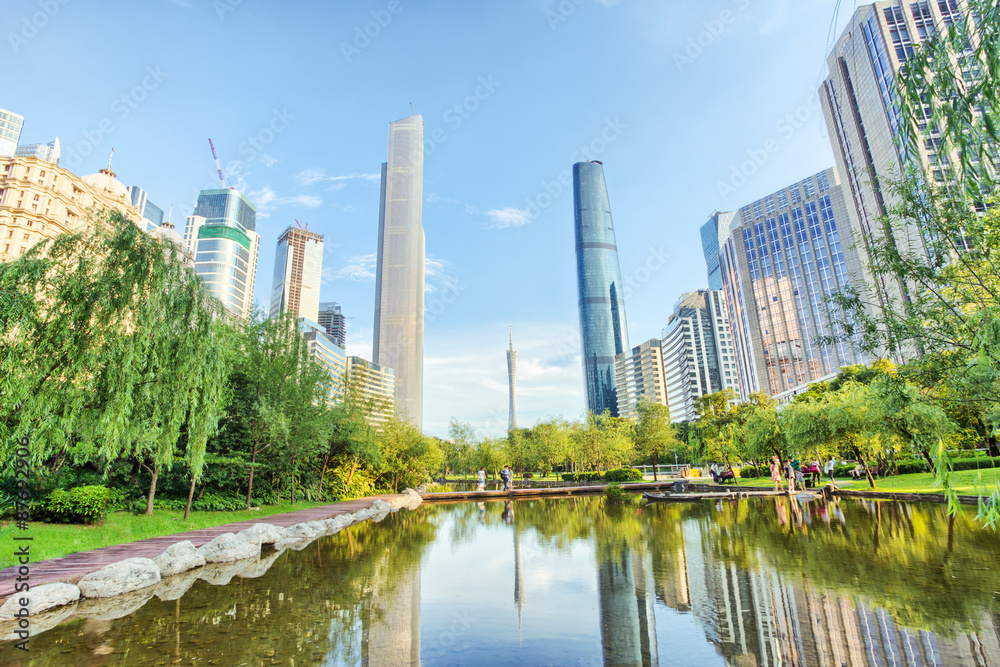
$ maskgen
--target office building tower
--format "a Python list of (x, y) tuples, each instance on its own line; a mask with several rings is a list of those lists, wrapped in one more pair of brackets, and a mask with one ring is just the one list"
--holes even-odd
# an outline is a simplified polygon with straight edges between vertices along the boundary
[(290, 226), (278, 237), (273, 277), (270, 310), (270, 318), (276, 318), (287, 312), (297, 318), (304, 318), (315, 322), (319, 322), (319, 297), (321, 285), (323, 250), (323, 236), (304, 228)]
[(60, 143), (57, 137), (53, 141), (46, 144), (29, 144), (16, 146), (15, 156), (32, 157), (36, 157), (44, 161), (58, 165), (61, 153)]
[(195, 270), (203, 278), (208, 289), (220, 301), (229, 317), (245, 318), (251, 316), (260, 238), (255, 229), (256, 209), (247, 197), (234, 188), (224, 189), (201, 190), (193, 215), (188, 217), (184, 237), (195, 256)]
[(721, 266), (719, 260), (721, 247), (728, 235), (729, 228), (736, 214), (732, 212), (720, 212), (716, 211), (700, 229), (702, 244), (708, 272), (708, 285), (710, 290), (722, 290)]
[(319, 305), (319, 313), (316, 321), (324, 328), (328, 336), (332, 339), (342, 348), (346, 348), (346, 319), (342, 313), (340, 305), (335, 302), (324, 302)]
[(126, 189), (108, 168), (82, 178), (51, 162), (35, 155), (0, 157), (0, 261), (10, 261), (25, 253), (38, 242), (65, 233), (92, 232), (96, 225), (104, 225), (99, 213), (112, 209), (117, 210), (128, 220), (142, 227), (141, 218), (136, 208), (132, 206)]
[(347, 376), (353, 384), (358, 396), (370, 410), (367, 419), (368, 423), (377, 428), (381, 427), (394, 413), (395, 399), (395, 382), (393, 369), (366, 360), (358, 356), (349, 356), (347, 360)]
[(587, 410), (600, 415), (606, 410), (618, 417), (618, 405), (615, 375), (615, 357), (629, 349), (623, 289), (611, 212), (602, 163), (598, 161), (576, 163), (573, 167), (575, 235), (583, 364)]
[(333, 405), (341, 401), (343, 394), (343, 389), (348, 366), (347, 356), (344, 350), (328, 337), (323, 329), (316, 322), (303, 318), (298, 322), (298, 329), (307, 343), (310, 354), (321, 365), (328, 375), (329, 381), (327, 387), (327, 405)]
[(373, 356), (374, 363), (394, 368), (396, 376), (396, 409), (400, 416), (419, 429), (422, 425), (422, 398), (425, 236), (422, 224), (423, 139), (423, 118), (419, 115), (412, 116), (390, 123), (387, 162), (382, 164), (375, 300)]
[(663, 332), (662, 351), (667, 401), (672, 422), (693, 421), (697, 419), (696, 401), (698, 397), (732, 388), (736, 393), (738, 388), (737, 371), (724, 293), (720, 290), (700, 290), (683, 294), (675, 306), (667, 327)]
[(632, 349), (621, 353), (616, 358), (616, 385), (619, 416), (635, 420), (638, 415), (637, 408), (640, 401), (644, 398), (653, 403), (667, 405), (667, 392), (665, 383), (663, 362), (660, 339), (651, 339)]
[(507, 352), (507, 361), (509, 384), (509, 417), (508, 430), (518, 429), (516, 399), (516, 362), (517, 352), (513, 349), (512, 336), (512, 325), (510, 331), (510, 341), (509, 348)]
[[(968, 9), (965, 0), (948, 0), (904, 2), (894, 0), (876, 2), (858, 8), (828, 56), (828, 76), (819, 91), (824, 115), (838, 170), (844, 180), (847, 203), (857, 221), (860, 233), (858, 241), (867, 263), (872, 241), (886, 238), (881, 219), (900, 202), (890, 184), (903, 176), (908, 165), (922, 166), (936, 181), (944, 181), (943, 168), (956, 161), (956, 155), (939, 154), (938, 146), (932, 138), (920, 137), (912, 149), (904, 139), (906, 135), (925, 128), (906, 127), (894, 91), (896, 77), (912, 54), (914, 45), (963, 18)], [(901, 252), (925, 252), (924, 239), (918, 225), (894, 224), (891, 241)], [(884, 277), (876, 287), (874, 297), (881, 307), (904, 303), (909, 299), (909, 287), (902, 281)], [(844, 238), (845, 244), (852, 245), (852, 239)]]
[[(842, 325), (851, 315), (839, 310), (829, 297), (850, 287), (864, 294), (865, 274), (861, 260), (850, 239), (852, 220), (846, 188), (842, 186), (836, 169), (830, 168), (740, 209), (722, 253), (722, 270), (739, 373), (740, 395), (745, 399), (751, 391), (762, 391), (783, 400), (805, 388), (807, 384), (837, 374), (842, 366), (868, 361), (854, 342), (845, 340)], [(822, 345), (824, 336), (838, 339), (835, 345)]]
[(129, 186), (128, 191), (132, 205), (138, 208), (146, 231), (154, 231), (163, 225), (164, 214), (163, 210), (148, 200), (147, 194), (143, 189), (136, 186)]
[(9, 111), (0, 108), (0, 158), (7, 157), (12, 157), (15, 155), (23, 125), (24, 117)]

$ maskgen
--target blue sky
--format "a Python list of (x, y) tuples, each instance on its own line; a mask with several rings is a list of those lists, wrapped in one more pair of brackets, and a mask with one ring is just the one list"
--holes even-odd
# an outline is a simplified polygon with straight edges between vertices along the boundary
[[(388, 123), (410, 114), (410, 103), (425, 118), (424, 223), (428, 259), (425, 338), (424, 431), (445, 437), (450, 417), (470, 422), (484, 435), (502, 435), (507, 423), (505, 348), (511, 320), (518, 357), (519, 420), (525, 426), (548, 416), (581, 417), (585, 407), (580, 359), (571, 189), (559, 181), (575, 161), (597, 158), (604, 162), (624, 281), (632, 286), (625, 303), (631, 345), (659, 336), (679, 295), (708, 284), (698, 229), (714, 210), (731, 210), (834, 164), (816, 93), (821, 79), (836, 0), (512, 0), (501, 2), (390, 0), (361, 1), (173, 0), (7, 0), (1, 21), (5, 70), (0, 106), (25, 116), (21, 143), (61, 141), (64, 166), (83, 176), (99, 170), (115, 148), (113, 169), (124, 184), (141, 186), (165, 210), (173, 203), (175, 224), (192, 211), (199, 189), (218, 185), (207, 139), (212, 137), (229, 177), (258, 205), (257, 231), (262, 235), (256, 300), (268, 302), (277, 235), (297, 218), (325, 236), (323, 301), (339, 301), (349, 319), (348, 353), (371, 357), (379, 166), (386, 158)], [(760, 164), (747, 179), (733, 176), (754, 155)], [(838, 31), (853, 8), (845, 4), (835, 25)]]

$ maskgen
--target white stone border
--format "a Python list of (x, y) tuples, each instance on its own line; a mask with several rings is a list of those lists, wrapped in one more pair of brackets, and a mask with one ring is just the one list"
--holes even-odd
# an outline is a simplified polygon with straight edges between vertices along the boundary
[[(178, 599), (199, 578), (216, 585), (224, 585), (237, 575), (247, 578), (262, 576), (285, 548), (300, 550), (319, 537), (334, 534), (348, 526), (368, 520), (379, 522), (390, 513), (404, 508), (413, 510), (421, 504), (422, 498), (415, 490), (409, 488), (387, 501), (377, 497), (369, 507), (324, 520), (304, 522), (285, 527), (261, 522), (237, 533), (223, 533), (198, 549), (189, 541), (176, 542), (154, 559), (128, 558), (84, 575), (76, 585), (58, 582), (32, 587), (29, 592), (12, 594), (0, 608), (0, 642), (18, 639), (19, 619), (13, 614), (27, 606), (30, 616), (45, 615), (31, 622), (31, 635), (35, 636), (75, 616), (108, 619), (119, 618), (134, 612), (154, 595), (166, 600)], [(274, 553), (260, 559), (262, 545), (273, 545)]]

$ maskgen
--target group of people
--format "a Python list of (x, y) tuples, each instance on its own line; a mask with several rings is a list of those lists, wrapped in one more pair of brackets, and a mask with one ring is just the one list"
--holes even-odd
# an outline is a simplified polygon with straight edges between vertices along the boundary
[[(503, 486), (502, 491), (512, 491), (513, 475), (513, 471), (509, 465), (503, 468), (500, 474)], [(481, 467), (477, 473), (477, 491), (485, 491), (486, 479), (486, 472), (484, 467)]]
[[(775, 491), (783, 490), (783, 479), (787, 480), (789, 492), (794, 492), (797, 484), (799, 489), (807, 488), (807, 478), (812, 486), (816, 486), (822, 481), (821, 466), (818, 460), (814, 460), (807, 466), (802, 466), (798, 459), (788, 458), (784, 462), (775, 454), (770, 465), (771, 480), (775, 483)], [(822, 469), (827, 473), (832, 483), (835, 461), (832, 457)]]
[(709, 468), (709, 472), (712, 478), (714, 483), (724, 483), (730, 480), (735, 480), (736, 476), (730, 464), (726, 464), (725, 469), (720, 469), (718, 465), (713, 462)]

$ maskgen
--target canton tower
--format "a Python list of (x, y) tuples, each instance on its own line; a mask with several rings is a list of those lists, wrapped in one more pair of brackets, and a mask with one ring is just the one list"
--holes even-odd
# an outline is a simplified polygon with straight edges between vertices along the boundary
[(512, 336), (512, 324), (510, 327), (510, 344), (507, 353), (507, 361), (509, 380), (509, 419), (508, 430), (518, 429), (516, 401), (516, 360), (517, 352), (513, 349)]

